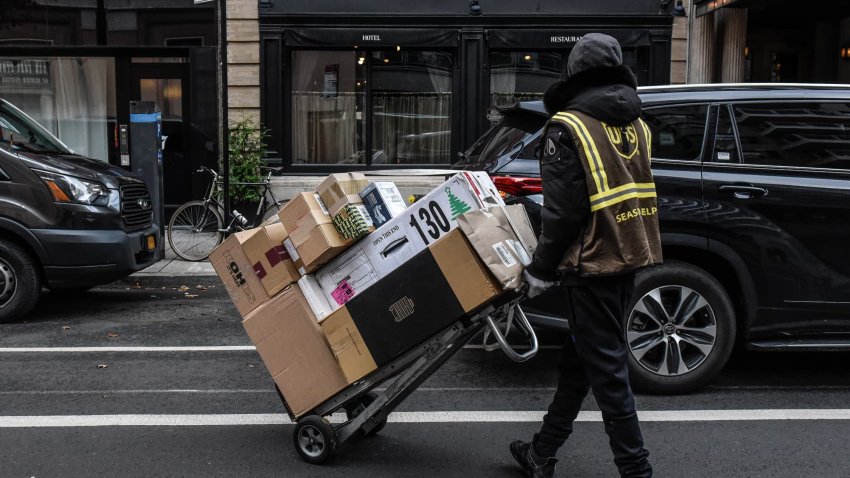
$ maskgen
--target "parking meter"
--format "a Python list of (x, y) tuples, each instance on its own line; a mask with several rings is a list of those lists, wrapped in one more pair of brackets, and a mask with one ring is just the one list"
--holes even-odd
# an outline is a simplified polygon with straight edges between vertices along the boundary
[(157, 254), (159, 259), (164, 258), (163, 232), (164, 228), (164, 196), (163, 179), (161, 113), (155, 102), (147, 101), (130, 101), (130, 122), (129, 126), (130, 146), (130, 170), (138, 177), (144, 181), (149, 191), (151, 202), (153, 224), (159, 228), (159, 234), (157, 240)]

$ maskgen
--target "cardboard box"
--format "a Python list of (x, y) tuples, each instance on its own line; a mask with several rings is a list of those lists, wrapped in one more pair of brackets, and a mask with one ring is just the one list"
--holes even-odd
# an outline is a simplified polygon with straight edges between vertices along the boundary
[(501, 294), (501, 287), (492, 277), (459, 230), (450, 233), (383, 278), (370, 290), (354, 297), (324, 320), (321, 326), (348, 381), (354, 382), (380, 366), (386, 364), (435, 335), (465, 315)]
[(517, 289), (522, 283), (522, 271), (530, 264), (537, 245), (537, 239), (523, 205), (517, 204), (504, 207), (492, 207), (468, 212), (458, 217), (458, 225), (481, 259), (500, 283), (504, 289)]
[(209, 256), (209, 260), (218, 275), (231, 298), (234, 305), (243, 317), (267, 300), (269, 296), (258, 276), (254, 273), (253, 264), (248, 258), (243, 249), (243, 244), (256, 233), (256, 229), (234, 233), (212, 251)]
[(308, 412), (345, 388), (348, 383), (333, 354), (300, 289), (293, 284), (244, 318), (243, 325), (272, 377), (279, 388), (293, 414), (297, 417)]
[(268, 295), (272, 296), (290, 284), (298, 280), (300, 276), (290, 256), (283, 246), (283, 241), (287, 236), (287, 232), (281, 222), (253, 229), (254, 233), (246, 239), (243, 245), (243, 249), (255, 273), (260, 280)]
[(317, 186), (317, 192), (332, 216), (336, 215), (342, 207), (348, 204), (354, 204), (362, 202), (358, 193), (369, 184), (364, 174), (360, 173), (335, 173), (330, 175)]
[(456, 175), (406, 209), (403, 215), (395, 217), (316, 272), (316, 278), (331, 306), (343, 304), (337, 299), (347, 294), (352, 297), (366, 289), (425, 249), (431, 244), (457, 227), (456, 217), (465, 212), (491, 205), (504, 205), (503, 201), (486, 173), (478, 175), (473, 172), (464, 172)]
[(285, 204), (278, 214), (281, 222), (286, 230), (291, 233), (296, 229), (298, 221), (307, 216), (311, 216), (316, 224), (331, 223), (332, 219), (328, 210), (316, 192), (304, 192), (296, 195), (288, 202)]
[(284, 242), (284, 247), (292, 258), (298, 271), (302, 275), (313, 273), (348, 248), (352, 241), (343, 239), (339, 234), (333, 224), (318, 224), (310, 227), (309, 223), (313, 220), (305, 216), (306, 222), (299, 222), (300, 226), (296, 228)]
[(353, 204), (346, 204), (334, 215), (332, 221), (337, 230), (344, 239), (358, 239), (363, 237), (374, 231), (375, 227), (370, 215), (362, 203), (357, 203)]
[(360, 192), (360, 196), (376, 227), (379, 227), (393, 218), (403, 214), (407, 207), (407, 203), (405, 202), (396, 186), (393, 182), (385, 181), (371, 183)]
[(332, 313), (335, 308), (331, 307), (313, 275), (305, 275), (299, 279), (297, 283), (309, 305), (317, 321), (320, 321)]

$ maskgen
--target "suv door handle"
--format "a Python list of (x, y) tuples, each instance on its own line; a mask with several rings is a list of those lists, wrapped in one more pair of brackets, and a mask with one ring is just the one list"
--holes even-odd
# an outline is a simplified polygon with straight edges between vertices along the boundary
[(768, 194), (768, 190), (764, 188), (750, 185), (721, 185), (718, 189), (722, 192), (732, 192), (737, 199), (747, 199), (764, 196)]

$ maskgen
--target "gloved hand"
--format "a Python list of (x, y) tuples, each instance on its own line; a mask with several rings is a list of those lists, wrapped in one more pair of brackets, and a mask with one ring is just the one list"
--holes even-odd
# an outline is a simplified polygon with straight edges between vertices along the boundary
[(533, 298), (541, 294), (550, 288), (556, 285), (556, 282), (547, 281), (536, 277), (527, 270), (523, 270), (523, 279), (528, 286), (526, 297)]

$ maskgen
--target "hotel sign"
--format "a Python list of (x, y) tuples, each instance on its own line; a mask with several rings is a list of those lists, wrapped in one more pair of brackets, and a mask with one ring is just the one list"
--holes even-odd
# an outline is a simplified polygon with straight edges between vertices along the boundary
[(0, 87), (3, 91), (16, 90), (50, 89), (51, 85), (50, 65), (48, 60), (42, 59), (7, 58), (0, 59)]

